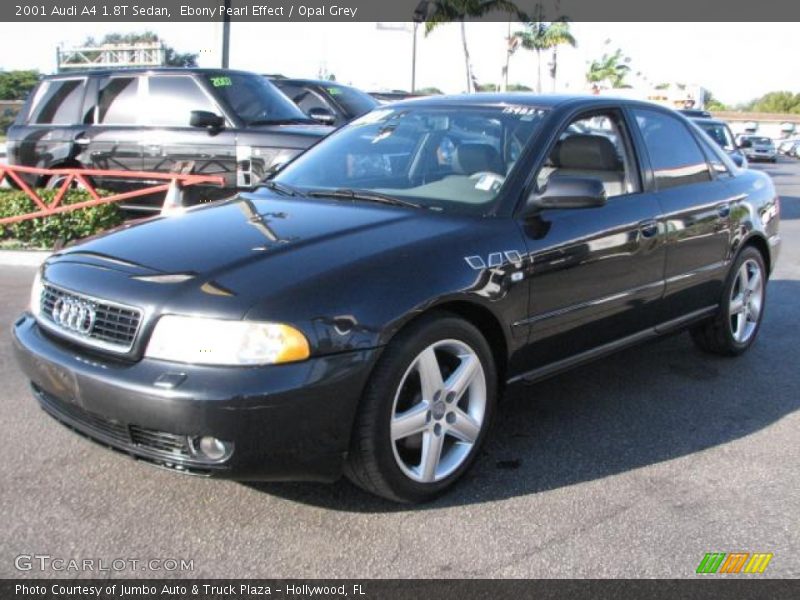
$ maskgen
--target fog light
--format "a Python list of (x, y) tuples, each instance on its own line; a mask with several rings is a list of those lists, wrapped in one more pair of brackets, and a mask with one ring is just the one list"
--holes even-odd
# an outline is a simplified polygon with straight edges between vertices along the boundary
[(204, 436), (197, 439), (196, 437), (194, 446), (197, 454), (204, 458), (215, 461), (221, 460), (229, 455), (229, 445), (222, 441), (212, 436)]

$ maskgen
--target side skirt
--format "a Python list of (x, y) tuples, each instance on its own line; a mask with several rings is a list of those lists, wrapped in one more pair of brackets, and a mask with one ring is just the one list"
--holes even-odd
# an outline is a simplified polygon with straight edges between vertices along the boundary
[(693, 312), (678, 318), (665, 322), (623, 338), (616, 340), (586, 351), (546, 365), (516, 376), (508, 380), (506, 384), (513, 384), (522, 381), (528, 383), (538, 381), (612, 353), (657, 337), (683, 329), (693, 323), (711, 316), (717, 311), (719, 305), (714, 305)]

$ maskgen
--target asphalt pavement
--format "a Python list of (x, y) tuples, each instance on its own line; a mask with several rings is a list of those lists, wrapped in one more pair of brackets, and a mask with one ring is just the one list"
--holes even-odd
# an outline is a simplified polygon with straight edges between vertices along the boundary
[(84, 559), (183, 559), (193, 561), (193, 571), (123, 570), (123, 576), (244, 577), (691, 577), (706, 552), (767, 552), (775, 555), (762, 577), (800, 577), (800, 278), (800, 161), (783, 159), (776, 165), (758, 166), (772, 174), (782, 197), (782, 254), (769, 285), (765, 317), (758, 342), (745, 356), (731, 360), (701, 354), (685, 334), (634, 348), (538, 384), (513, 389), (502, 404), (495, 430), (476, 466), (453, 492), (431, 504), (417, 507), (399, 506), (371, 497), (343, 481), (336, 484), (244, 484), (194, 478), (156, 469), (105, 449), (60, 426), (37, 407), (11, 354), (9, 326), (27, 303), (32, 268), (0, 266), (0, 560), (0, 577), (76, 576), (76, 572), (18, 571), (14, 559), (25, 554)]

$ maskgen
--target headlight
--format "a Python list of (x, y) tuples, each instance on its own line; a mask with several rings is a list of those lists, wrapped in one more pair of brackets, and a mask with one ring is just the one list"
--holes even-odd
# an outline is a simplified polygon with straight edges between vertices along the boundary
[(159, 318), (147, 347), (146, 356), (164, 360), (197, 364), (226, 365), (260, 365), (284, 363), (304, 360), (310, 356), (308, 341), (302, 333), (288, 325), (262, 322), (235, 321), (171, 315)]
[(41, 269), (37, 269), (33, 282), (31, 290), (30, 299), (29, 310), (35, 317), (39, 317), (41, 310), (41, 300), (44, 290), (44, 286), (42, 282)]

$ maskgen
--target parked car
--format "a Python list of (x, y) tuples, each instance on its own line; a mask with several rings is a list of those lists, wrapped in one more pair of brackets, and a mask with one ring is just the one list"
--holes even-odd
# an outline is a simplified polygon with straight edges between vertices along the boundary
[(779, 142), (776, 149), (777, 153), (783, 155), (792, 156), (795, 149), (800, 141), (800, 139), (786, 139)]
[(747, 158), (737, 145), (733, 135), (727, 123), (718, 119), (708, 118), (690, 117), (693, 122), (699, 127), (728, 154), (737, 166), (741, 168), (748, 168), (748, 163)]
[[(47, 77), (33, 90), (25, 106), (8, 132), (8, 157), (11, 164), (49, 168), (79, 167), (128, 171), (171, 171), (179, 162), (194, 162), (194, 172), (224, 177), (225, 186), (222, 190), (210, 189), (199, 190), (203, 195), (230, 195), (231, 190), (248, 188), (259, 182), (269, 168), (289, 160), (332, 130), (312, 120), (260, 75), (241, 71), (210, 69), (171, 69), (165, 68), (86, 71)], [(135, 184), (120, 178), (109, 177), (97, 180), (99, 185), (110, 190), (125, 190)], [(28, 184), (53, 187), (61, 184), (62, 178), (44, 179), (31, 175)]]
[(292, 100), (307, 115), (323, 124), (339, 127), (370, 111), (380, 103), (368, 94), (356, 88), (328, 80), (296, 79), (281, 77), (268, 77), (271, 82)]
[(747, 158), (751, 161), (763, 161), (776, 162), (777, 158), (777, 152), (774, 144), (771, 139), (763, 136), (751, 135), (740, 136), (739, 147)]
[[(722, 355), (742, 355), (755, 341), (764, 315), (767, 283), (779, 251), (779, 201), (770, 177), (763, 172), (737, 169), (726, 154), (680, 114), (648, 103), (595, 97), (484, 94), (415, 100), (382, 107), (346, 125), (294, 160), (257, 190), (220, 203), (192, 208), (179, 217), (157, 217), (54, 253), (36, 274), (29, 310), (13, 324), (13, 348), (43, 410), (89, 437), (140, 459), (181, 472), (241, 479), (336, 479), (343, 473), (366, 490), (399, 501), (425, 501), (443, 492), (462, 476), (479, 455), (504, 388), (524, 381), (532, 382), (622, 348), (688, 328), (700, 349)], [(449, 159), (440, 152), (445, 137), (454, 143)]]
[(713, 118), (710, 112), (706, 110), (702, 109), (678, 109), (678, 112), (689, 118)]
[(384, 90), (382, 91), (372, 91), (368, 93), (377, 100), (381, 104), (390, 103), (424, 96), (417, 94), (401, 90)]

